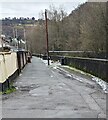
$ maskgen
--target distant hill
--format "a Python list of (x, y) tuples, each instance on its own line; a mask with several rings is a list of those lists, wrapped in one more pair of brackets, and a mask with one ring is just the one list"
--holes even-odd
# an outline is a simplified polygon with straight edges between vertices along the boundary
[(16, 18), (17, 17), (12, 18), (8, 17), (10, 18), (6, 18), (2, 19), (2, 25), (8, 25), (9, 26), (17, 24), (34, 24), (38, 21), (37, 20), (36, 21), (34, 17), (30, 18), (22, 18), (24, 17)]
[(35, 19), (34, 17), (30, 18), (22, 18), (24, 17), (16, 18), (17, 17), (12, 18), (8, 17), (10, 18), (5, 18), (1, 20), (0, 19), (0, 23), (2, 23), (2, 34), (6, 35), (7, 38), (11, 37), (15, 37), (15, 33), (17, 28), (17, 36), (20, 36), (23, 40), (24, 38), (24, 27), (28, 27), (26, 28), (30, 27), (31, 29), (32, 26), (36, 26), (38, 24), (42, 25), (40, 24), (42, 24), (44, 20), (40, 19), (36, 20)]

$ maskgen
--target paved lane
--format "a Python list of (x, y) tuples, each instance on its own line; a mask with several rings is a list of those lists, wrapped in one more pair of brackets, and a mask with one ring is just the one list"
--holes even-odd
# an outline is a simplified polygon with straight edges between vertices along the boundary
[(90, 118), (105, 117), (106, 103), (106, 96), (96, 84), (94, 88), (89, 85), (71, 78), (67, 76), (64, 75), (66, 74), (61, 74), (61, 71), (50, 66), (50, 67), (46, 66), (39, 58), (33, 57), (32, 62), (26, 66), (22, 73), (17, 79), (15, 85), (18, 90), (12, 94), (3, 96), (3, 108), (2, 110), (3, 118), (56, 118)]

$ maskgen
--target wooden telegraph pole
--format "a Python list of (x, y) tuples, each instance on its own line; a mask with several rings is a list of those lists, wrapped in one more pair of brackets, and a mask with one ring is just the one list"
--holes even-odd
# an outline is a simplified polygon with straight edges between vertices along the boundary
[(48, 25), (47, 14), (47, 10), (45, 8), (45, 17), (46, 29), (46, 41), (47, 45), (46, 43), (47, 49), (47, 55), (48, 65), (50, 65), (49, 60), (49, 47), (48, 34)]

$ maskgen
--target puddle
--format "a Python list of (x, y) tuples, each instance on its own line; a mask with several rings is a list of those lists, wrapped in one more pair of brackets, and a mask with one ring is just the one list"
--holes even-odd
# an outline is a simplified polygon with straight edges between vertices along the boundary
[(18, 89), (21, 91), (25, 91), (30, 92), (28, 91), (35, 89), (33, 88), (37, 88), (41, 86), (34, 84), (29, 85), (31, 86), (20, 86)]

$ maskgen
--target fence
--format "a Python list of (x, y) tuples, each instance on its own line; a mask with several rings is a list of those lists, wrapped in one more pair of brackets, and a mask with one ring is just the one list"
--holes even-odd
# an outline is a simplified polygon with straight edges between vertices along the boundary
[(99, 59), (87, 58), (71, 58), (67, 57), (69, 58), (65, 58), (65, 63), (64, 61), (65, 64), (79, 69), (91, 74), (100, 78), (106, 81), (107, 82), (108, 82), (107, 73), (108, 64), (108, 60), (103, 59)]
[(54, 60), (60, 60), (62, 65), (68, 65), (76, 68), (91, 74), (100, 78), (107, 82), (108, 82), (108, 59), (101, 59), (89, 58), (75, 57), (70, 57), (56, 56), (51, 56), (51, 59)]

